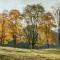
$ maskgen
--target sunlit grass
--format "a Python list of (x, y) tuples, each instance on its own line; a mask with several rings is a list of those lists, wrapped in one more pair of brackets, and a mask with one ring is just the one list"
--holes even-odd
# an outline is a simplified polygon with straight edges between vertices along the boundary
[(26, 49), (16, 48), (4, 47), (0, 47), (0, 60), (60, 60), (60, 49), (48, 48), (50, 49), (41, 49), (37, 50), (33, 49)]

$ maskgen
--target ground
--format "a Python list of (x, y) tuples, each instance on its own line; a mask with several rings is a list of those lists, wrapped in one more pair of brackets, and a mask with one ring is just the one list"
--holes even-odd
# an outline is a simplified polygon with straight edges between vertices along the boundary
[(4, 47), (0, 47), (0, 60), (60, 60), (60, 49), (56, 48), (55, 50), (55, 48), (43, 49), (26, 49), (18, 48)]

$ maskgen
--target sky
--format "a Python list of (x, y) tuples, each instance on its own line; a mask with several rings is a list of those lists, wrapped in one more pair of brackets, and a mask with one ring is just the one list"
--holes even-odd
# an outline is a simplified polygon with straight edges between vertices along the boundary
[(59, 2), (60, 4), (60, 0), (0, 0), (0, 11), (1, 13), (4, 9), (5, 10), (17, 9), (20, 10), (22, 12), (24, 8), (27, 4), (38, 4), (36, 3), (43, 5), (46, 10), (51, 10), (51, 7), (57, 5)]
[[(46, 9), (44, 10), (51, 11), (52, 11), (52, 7), (58, 6), (60, 4), (60, 0), (0, 0), (0, 12), (3, 12), (5, 10), (17, 9), (21, 12), (23, 12), (24, 7), (29, 4), (31, 5), (34, 4), (40, 4)], [(57, 31), (57, 29), (54, 30)]]

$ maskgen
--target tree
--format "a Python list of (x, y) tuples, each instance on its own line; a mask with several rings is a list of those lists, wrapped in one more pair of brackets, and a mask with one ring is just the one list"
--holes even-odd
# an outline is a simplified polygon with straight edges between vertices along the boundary
[(19, 24), (17, 24), (18, 18), (19, 20), (21, 15), (20, 12), (17, 10), (12, 10), (9, 12), (10, 20), (13, 24), (11, 27), (13, 31), (13, 34), (14, 46), (16, 46), (16, 34), (17, 28), (15, 27)]
[(35, 25), (28, 25), (24, 30), (26, 37), (28, 40), (29, 46), (31, 43), (31, 48), (34, 48), (34, 46), (38, 38), (38, 34), (36, 30), (35, 29)]
[[(9, 34), (8, 30), (10, 30), (9, 27), (10, 21), (9, 23), (9, 18), (7, 13), (5, 13), (5, 10), (2, 14), (2, 20), (1, 18), (2, 24), (1, 22), (2, 27), (1, 25), (2, 29), (1, 27), (2, 31), (2, 37), (1, 35), (2, 42), (2, 46), (6, 45), (5, 44), (5, 41), (9, 41), (6, 39), (8, 37), (9, 40), (9, 37), (6, 35), (8, 31)], [(7, 30), (7, 31), (6, 32), (6, 30)]]
[(23, 18), (26, 22), (27, 27), (24, 29), (24, 31), (28, 40), (28, 42), (32, 49), (33, 48), (34, 48), (36, 42), (38, 37), (37, 28), (38, 22), (41, 20), (39, 19), (42, 14), (43, 14), (45, 10), (44, 10), (43, 6), (42, 6), (38, 4), (36, 5), (28, 5), (26, 6), (23, 14)]
[[(56, 27), (55, 20), (53, 16), (52, 13), (48, 12), (43, 14), (42, 17), (41, 17), (42, 21), (41, 21), (42, 24), (40, 24), (41, 26), (40, 27), (42, 28), (42, 31), (44, 31), (45, 35), (46, 35), (46, 40), (45, 40), (46, 42), (45, 43), (46, 43), (49, 49), (49, 41), (50, 39), (54, 38), (51, 42), (54, 41), (55, 42), (54, 40), (55, 40), (55, 37), (51, 37), (52, 35), (51, 33), (52, 33), (51, 30), (52, 27)], [(51, 34), (51, 36), (49, 34)], [(50, 36), (50, 37), (47, 36)], [(53, 34), (55, 36), (54, 34)], [(50, 37), (51, 37), (51, 38)], [(49, 38), (50, 38), (50, 39)]]
[(58, 41), (60, 45), (60, 7), (59, 5), (56, 10), (55, 15), (58, 21), (58, 39), (59, 41)]
[(55, 7), (53, 7), (54, 11), (54, 15), (56, 19), (57, 25), (57, 29), (58, 27), (57, 32), (58, 30), (57, 35), (57, 39), (59, 46), (60, 44), (60, 6), (58, 5)]
[(3, 31), (2, 27), (3, 17), (1, 13), (0, 16), (0, 37), (1, 47), (3, 44), (1, 43), (3, 43), (2, 39), (3, 37), (2, 34), (3, 36), (2, 32), (3, 34), (2, 29)]
[(2, 15), (2, 46), (4, 46), (5, 34), (5, 20), (7, 19), (5, 19), (7, 15), (7, 14), (3, 12)]
[[(19, 26), (18, 21), (20, 21), (21, 15), (19, 11), (17, 10), (11, 10), (8, 14), (8, 11), (6, 14), (5, 10), (0, 16), (0, 27), (1, 25), (0, 30), (0, 34), (1, 44), (2, 46), (5, 45), (5, 42), (10, 42), (12, 38), (13, 35), (14, 44), (13, 42), (14, 46), (16, 46), (16, 41), (17, 35), (20, 35), (20, 31), (22, 30), (20, 24)], [(7, 30), (7, 31), (6, 32), (6, 30)]]

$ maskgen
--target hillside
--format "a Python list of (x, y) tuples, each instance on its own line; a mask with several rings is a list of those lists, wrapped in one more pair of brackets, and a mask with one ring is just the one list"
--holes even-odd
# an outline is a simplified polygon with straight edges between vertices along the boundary
[(18, 48), (4, 47), (0, 47), (0, 60), (60, 60), (60, 49), (52, 49), (54, 48), (46, 49), (41, 49), (37, 50), (31, 49), (24, 49)]

